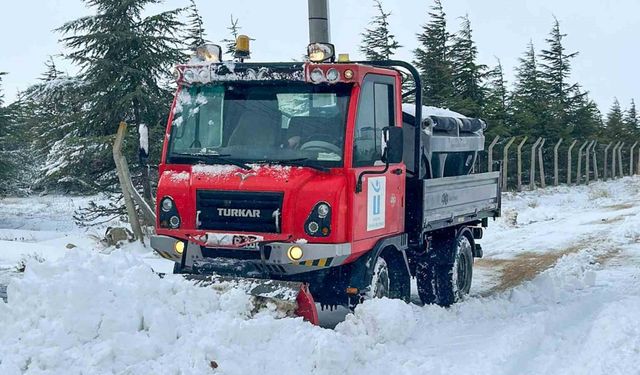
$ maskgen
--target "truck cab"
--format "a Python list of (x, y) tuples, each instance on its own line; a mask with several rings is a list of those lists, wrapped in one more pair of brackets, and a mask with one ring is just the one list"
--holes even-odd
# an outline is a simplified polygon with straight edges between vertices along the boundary
[[(313, 61), (301, 63), (263, 63), (221, 62), (219, 46), (205, 46), (191, 63), (177, 67), (178, 86), (166, 129), (157, 194), (157, 235), (152, 237), (152, 246), (160, 255), (175, 262), (176, 273), (215, 274), (246, 278), (307, 282), (316, 301), (327, 305), (350, 304), (370, 295), (410, 298), (409, 277), (416, 274), (416, 258), (425, 256), (428, 243), (427, 229), (423, 225), (423, 186), (419, 183), (424, 177), (422, 134), (421, 105), (415, 105), (414, 122), (403, 136), (402, 81), (400, 70), (387, 63), (353, 63), (342, 57), (337, 63), (331, 45), (310, 45), (309, 56)], [(483, 216), (457, 223), (479, 225)], [(413, 155), (409, 168), (403, 161), (403, 153)]]

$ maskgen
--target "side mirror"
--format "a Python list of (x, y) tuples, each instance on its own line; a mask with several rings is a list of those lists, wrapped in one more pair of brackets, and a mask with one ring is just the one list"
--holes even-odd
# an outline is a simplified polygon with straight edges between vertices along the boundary
[(383, 134), (385, 141), (386, 146), (385, 146), (383, 154), (383, 161), (387, 163), (392, 164), (400, 163), (403, 158), (403, 147), (404, 143), (403, 132), (402, 128), (398, 127), (385, 127), (383, 130)]

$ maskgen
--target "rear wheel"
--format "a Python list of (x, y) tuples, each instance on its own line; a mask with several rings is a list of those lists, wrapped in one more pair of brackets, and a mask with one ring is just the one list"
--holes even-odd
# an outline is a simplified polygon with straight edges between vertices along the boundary
[(374, 270), (369, 290), (368, 297), (371, 298), (390, 298), (390, 288), (389, 269), (386, 261), (382, 257), (378, 257), (374, 266)]
[(473, 261), (472, 247), (471, 242), (467, 236), (463, 234), (458, 237), (456, 241), (454, 264), (436, 264), (426, 259), (417, 264), (416, 275), (418, 287), (418, 293), (423, 303), (428, 304), (436, 304), (447, 307), (460, 300), (469, 293), (472, 281)]

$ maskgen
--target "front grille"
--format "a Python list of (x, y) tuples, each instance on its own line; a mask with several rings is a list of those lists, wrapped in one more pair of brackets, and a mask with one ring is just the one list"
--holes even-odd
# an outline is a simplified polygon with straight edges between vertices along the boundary
[(280, 225), (283, 197), (283, 193), (257, 192), (219, 191), (205, 190), (197, 190), (196, 195), (196, 206), (199, 213), (199, 229), (214, 230), (271, 233), (280, 233)]

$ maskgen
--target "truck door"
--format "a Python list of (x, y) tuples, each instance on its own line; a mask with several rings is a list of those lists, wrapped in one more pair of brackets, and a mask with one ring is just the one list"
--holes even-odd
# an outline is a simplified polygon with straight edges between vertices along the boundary
[[(390, 126), (401, 126), (401, 114), (396, 113), (397, 109), (396, 81), (395, 77), (375, 74), (369, 74), (364, 78), (361, 89), (356, 119), (353, 149), (352, 172), (356, 181), (360, 173), (367, 171), (384, 171), (384, 163), (381, 159), (383, 147), (383, 128)], [(405, 168), (403, 163), (389, 165), (389, 170), (383, 174), (368, 174), (364, 176), (361, 192), (355, 194), (353, 204), (353, 238), (354, 242), (368, 239), (372, 240), (387, 235), (404, 231), (404, 216)]]

